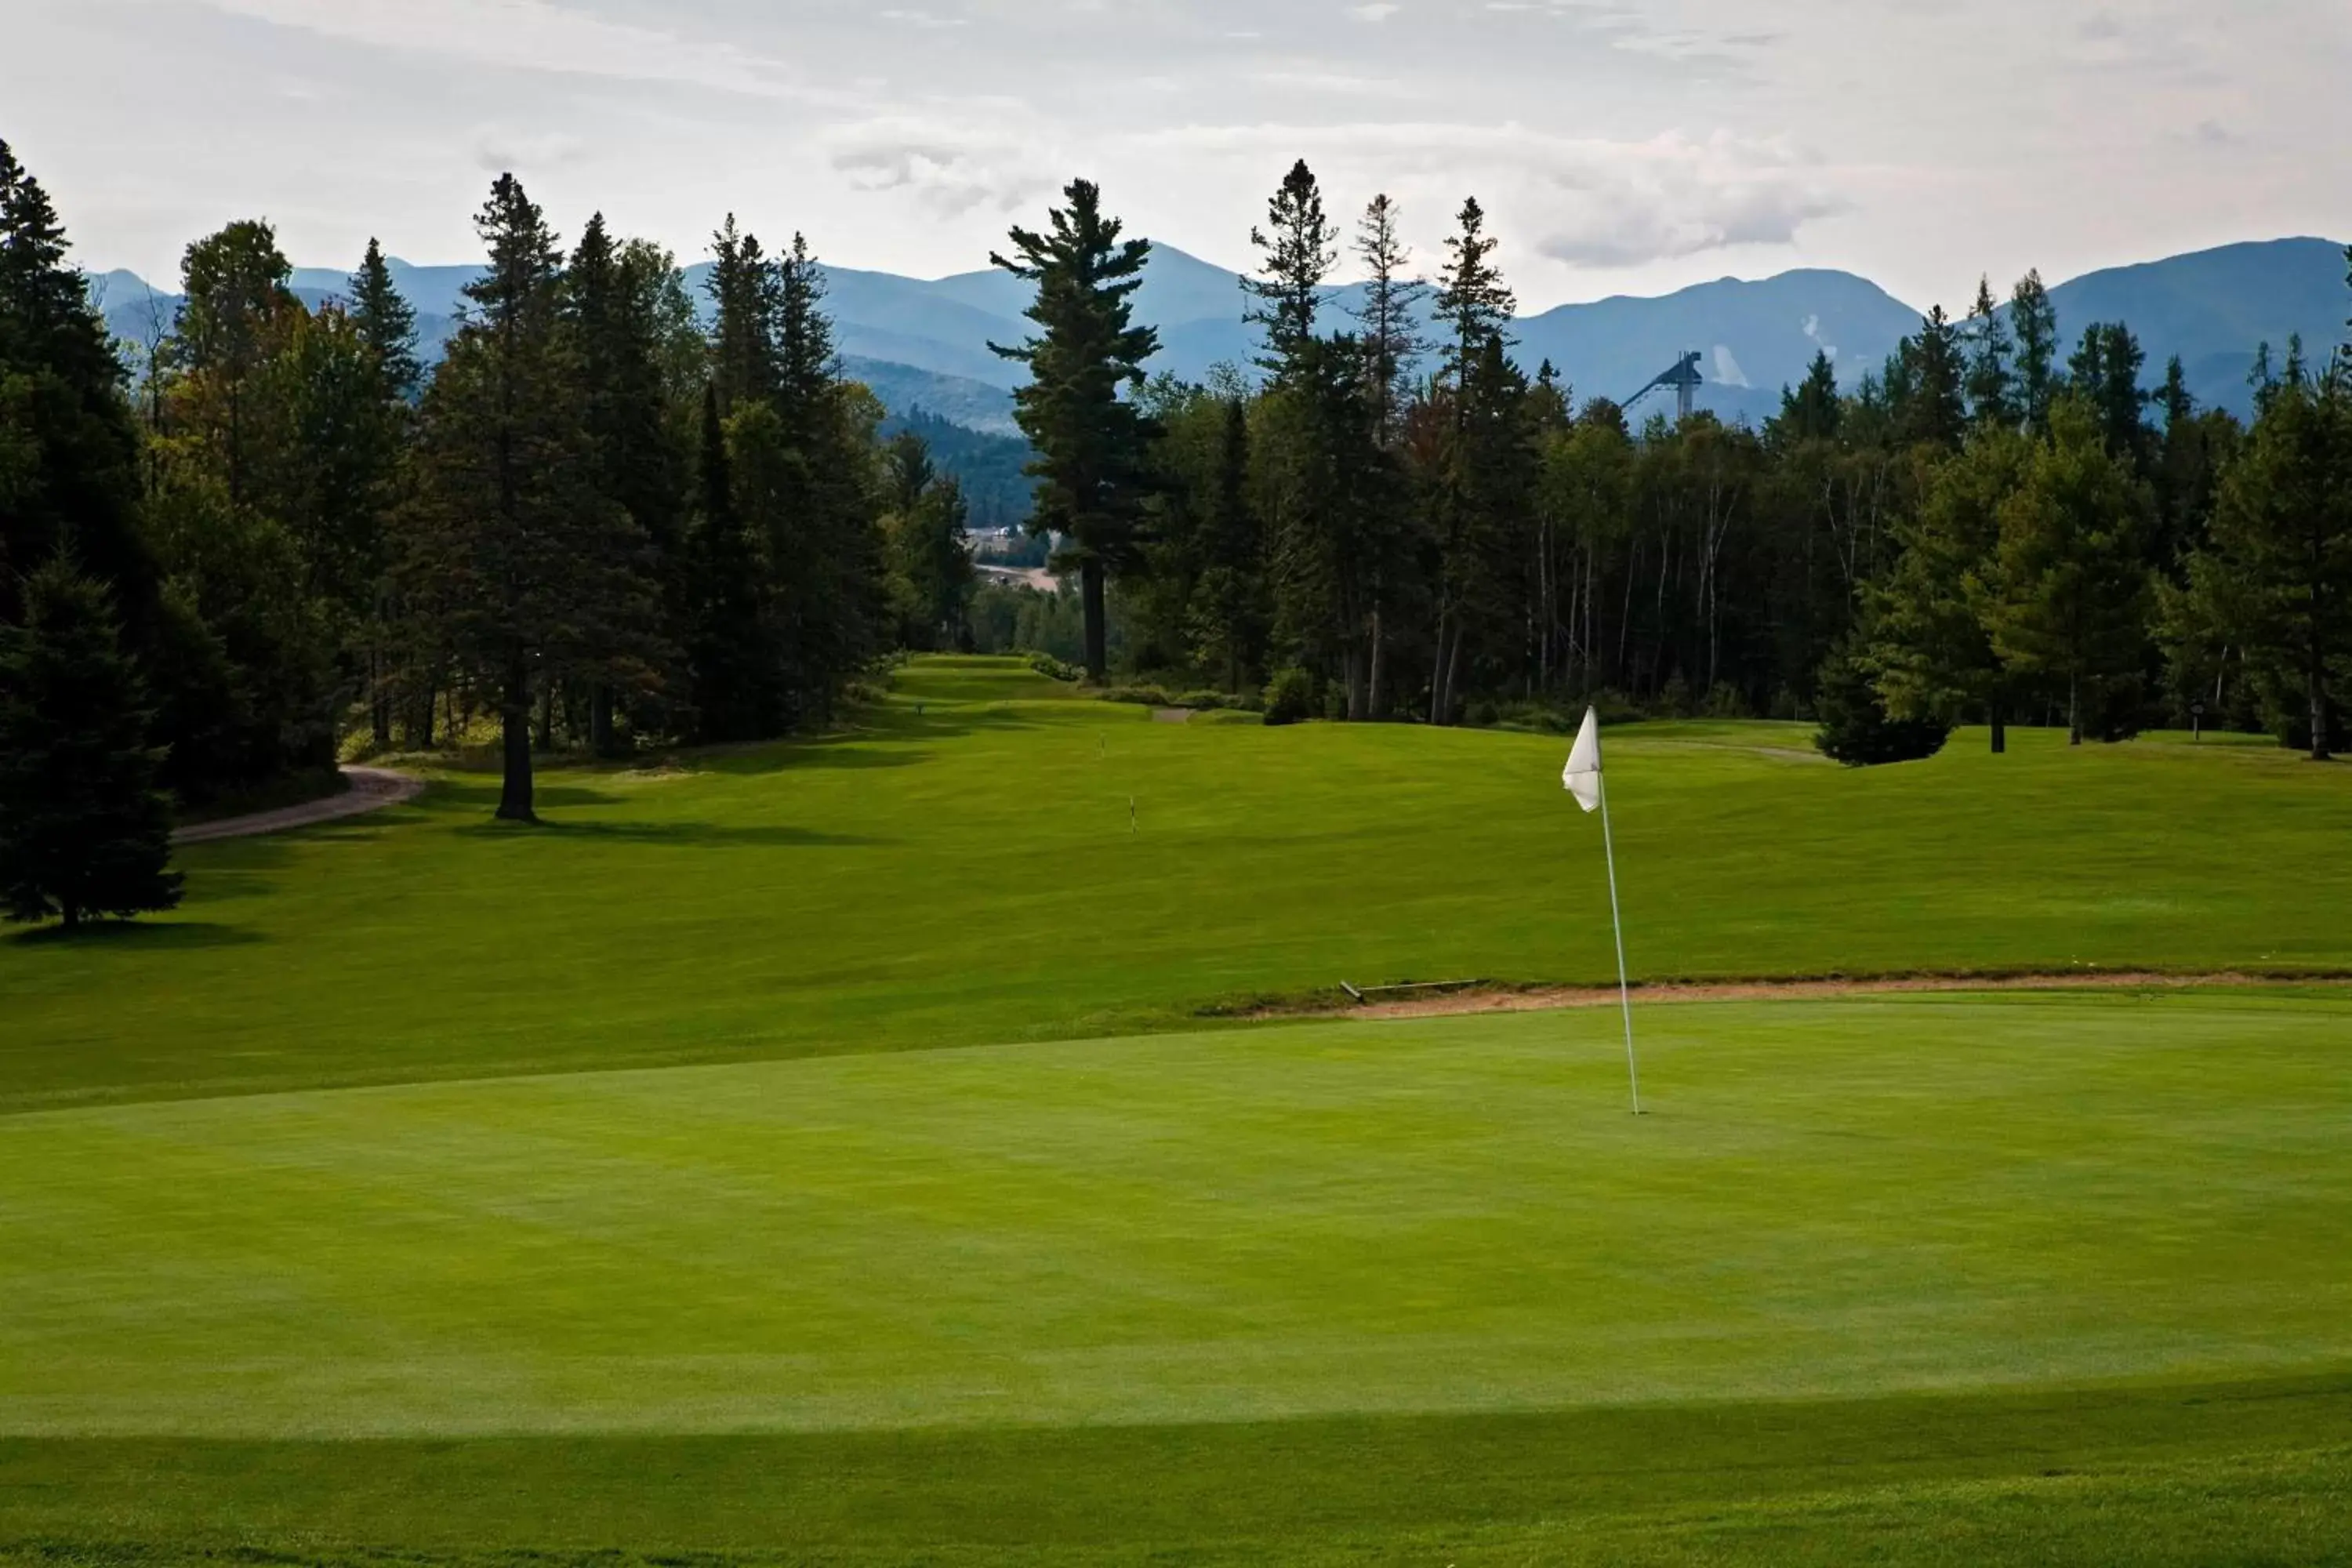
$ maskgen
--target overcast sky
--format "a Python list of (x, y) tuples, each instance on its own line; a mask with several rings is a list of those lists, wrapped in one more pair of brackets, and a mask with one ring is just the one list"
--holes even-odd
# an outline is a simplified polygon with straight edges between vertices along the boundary
[(2004, 281), (2033, 264), (2052, 279), (2235, 239), (2352, 232), (2352, 6), (2344, 0), (0, 0), (0, 132), (52, 190), (88, 266), (171, 275), (184, 242), (236, 216), (268, 216), (298, 264), (348, 266), (371, 235), (419, 263), (474, 258), (469, 219), (493, 172), (512, 167), (568, 233), (594, 210), (694, 259), (726, 211), (771, 239), (800, 227), (829, 261), (931, 276), (979, 268), (1010, 220), (1033, 221), (1070, 174), (1092, 176), (1136, 231), (1233, 267), (1248, 262), (1247, 230), (1292, 158), (1305, 154), (1346, 211), (1384, 188), (1404, 204), (1410, 237), (1428, 258), (1465, 193), (1483, 200), (1526, 307), (1818, 265), (1862, 271), (1911, 302), (1963, 305), (1979, 271)]

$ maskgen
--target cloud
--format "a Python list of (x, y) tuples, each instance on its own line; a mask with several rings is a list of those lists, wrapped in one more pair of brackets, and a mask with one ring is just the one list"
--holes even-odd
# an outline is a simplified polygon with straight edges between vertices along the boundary
[(680, 84), (760, 96), (778, 96), (793, 91), (791, 81), (777, 64), (730, 45), (699, 43), (666, 31), (602, 20), (540, 0), (205, 0), (215, 11), (370, 47), (454, 58), (479, 65), (640, 81)]
[(1400, 12), (1403, 8), (1399, 5), (1384, 0), (1374, 0), (1374, 3), (1354, 5), (1349, 7), (1349, 14), (1359, 21), (1375, 24), (1382, 22)]
[(1536, 248), (1552, 259), (1584, 266), (1627, 267), (1739, 246), (1792, 244), (1803, 224), (1846, 211), (1850, 202), (1827, 185), (1819, 169), (1776, 141), (1744, 140), (1719, 133), (1702, 142), (1671, 134), (1635, 144), (1570, 143), (1561, 147), (1538, 181), (1543, 231)]
[(907, 192), (926, 210), (943, 217), (956, 217), (983, 207), (1008, 213), (1054, 187), (1056, 161), (1034, 143), (957, 126), (908, 118), (872, 120), (837, 129), (825, 136), (829, 164), (861, 192)]
[(477, 166), (488, 173), (534, 173), (577, 163), (584, 158), (588, 150), (581, 140), (566, 133), (541, 131), (520, 131), (506, 126), (487, 126), (473, 137), (472, 154)]

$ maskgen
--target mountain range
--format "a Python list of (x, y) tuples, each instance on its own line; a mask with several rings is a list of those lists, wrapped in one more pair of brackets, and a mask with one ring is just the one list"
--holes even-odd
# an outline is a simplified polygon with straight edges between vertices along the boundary
[[(1847, 385), (1881, 364), (1923, 313), (1852, 272), (1802, 268), (1759, 280), (1721, 279), (1656, 298), (1619, 297), (1559, 307), (1516, 321), (1518, 358), (1529, 367), (1549, 359), (1581, 397), (1627, 398), (1687, 351), (1702, 354), (1699, 405), (1727, 418), (1759, 422), (1777, 408), (1780, 388), (1803, 377), (1816, 352), (1829, 351)], [(2347, 292), (2345, 247), (2329, 239), (2294, 238), (2237, 245), (2078, 277), (2051, 290), (2068, 343), (2093, 321), (2126, 321), (2146, 348), (2151, 383), (2177, 354), (2200, 401), (2245, 413), (2252, 400), (2246, 378), (2259, 343), (2280, 354), (2295, 333), (2315, 351), (2342, 341), (2352, 296)], [(929, 280), (845, 268), (827, 268), (827, 299), (848, 374), (867, 383), (895, 413), (919, 406), (972, 429), (1008, 435), (1020, 368), (989, 349), (1026, 336), (1027, 286), (1002, 271), (977, 271)], [(1138, 318), (1159, 327), (1162, 348), (1148, 368), (1198, 381), (1221, 363), (1248, 369), (1256, 334), (1243, 321), (1239, 276), (1167, 245), (1156, 245), (1137, 300)], [(394, 279), (419, 312), (420, 339), (429, 359), (455, 329), (464, 288), (478, 268), (391, 262)], [(143, 343), (169, 326), (178, 300), (121, 271), (92, 276), (92, 292), (119, 337)], [(312, 306), (345, 290), (341, 270), (303, 268), (292, 279), (296, 292)], [(1360, 285), (1330, 290), (1334, 317), (1361, 303)], [(709, 263), (687, 269), (698, 302)]]

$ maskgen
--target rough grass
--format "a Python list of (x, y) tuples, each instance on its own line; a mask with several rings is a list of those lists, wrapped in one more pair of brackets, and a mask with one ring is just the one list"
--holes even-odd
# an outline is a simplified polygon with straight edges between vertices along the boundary
[[(1007, 660), (919, 662), (857, 733), (630, 770), (547, 773), (540, 832), (493, 826), (494, 778), (450, 774), (415, 806), (296, 835), (188, 849), (190, 899), (179, 915), (72, 944), (0, 940), (0, 1108), (1118, 1034), (1185, 1026), (1214, 1001), (1414, 978), (1589, 982), (1613, 978), (1597, 826), (1559, 788), (1559, 740), (1400, 727), (1265, 727), (1209, 715), (1183, 727), (1083, 698)], [(1853, 773), (1822, 762), (1797, 726), (1696, 721), (1618, 731), (1609, 752), (1633, 967), (1651, 978), (2150, 966), (2189, 970), (2352, 968), (2352, 774), (2266, 750), (2158, 742), (2070, 751), (2054, 732), (2021, 731), (2005, 759), (1966, 734), (1931, 763)]]

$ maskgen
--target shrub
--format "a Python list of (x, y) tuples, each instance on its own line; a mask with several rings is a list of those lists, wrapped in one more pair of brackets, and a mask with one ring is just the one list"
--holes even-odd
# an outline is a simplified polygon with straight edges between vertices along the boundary
[(1307, 720), (1315, 711), (1314, 679), (1307, 670), (1293, 666), (1277, 672), (1266, 687), (1264, 700), (1264, 721), (1269, 725), (1286, 725)]
[(1178, 706), (1161, 687), (1148, 685), (1120, 685), (1104, 689), (1098, 695), (1102, 700), (1159, 708)]
[(1864, 667), (1849, 647), (1834, 651), (1823, 668), (1816, 703), (1821, 720), (1814, 744), (1825, 754), (1848, 766), (1865, 766), (1925, 759), (1940, 752), (1949, 736), (1950, 725), (1933, 719), (1905, 721), (1889, 718)]
[(1084, 671), (1079, 668), (1045, 652), (1031, 652), (1027, 658), (1027, 663), (1034, 671), (1060, 682), (1076, 683), (1082, 679)]

